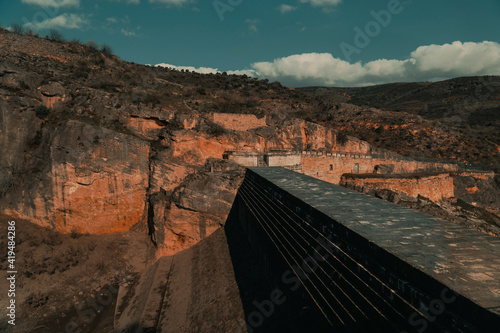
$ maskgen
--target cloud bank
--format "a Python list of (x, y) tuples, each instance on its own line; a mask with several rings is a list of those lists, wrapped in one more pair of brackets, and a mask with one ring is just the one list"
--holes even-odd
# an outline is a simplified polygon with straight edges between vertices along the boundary
[[(223, 73), (217, 68), (205, 67), (183, 66), (178, 66), (170, 64), (165, 63), (161, 63), (156, 65), (155, 66), (168, 68), (176, 70), (186, 70), (203, 74), (210, 74)], [(254, 70), (232, 70), (230, 71), (225, 72), (230, 75), (244, 75), (256, 77), (255, 72)]]
[(155, 66), (162, 67), (178, 70), (186, 70), (195, 72), (203, 74), (213, 74), (221, 72), (216, 68), (204, 67), (183, 66), (177, 66), (165, 63), (160, 63)]
[(290, 86), (320, 85), (331, 86), (362, 86), (402, 81), (433, 81), (468, 75), (500, 75), (500, 43), (486, 41), (479, 43), (470, 42), (464, 43), (458, 41), (450, 44), (421, 46), (411, 53), (409, 58), (404, 60), (388, 59), (381, 59), (365, 63), (350, 63), (335, 57), (328, 53), (309, 53), (293, 55), (276, 59), (271, 62), (259, 62), (251, 64), (256, 76), (279, 81)]
[[(363, 86), (395, 82), (432, 81), (442, 80), (461, 76), (484, 75), (500, 75), (500, 43), (486, 41), (478, 43), (457, 41), (450, 44), (419, 46), (406, 60), (388, 59), (381, 59), (363, 63), (350, 63), (334, 56), (329, 53), (310, 53), (298, 54), (276, 59), (270, 62), (258, 62), (251, 64), (251, 69), (226, 72), (230, 74), (242, 74), (281, 82), (286, 85), (291, 87), (317, 85), (322, 86)], [(180, 66), (161, 64), (159, 65), (176, 69), (185, 69), (201, 73), (216, 73), (221, 72), (216, 68)]]
[(40, 22), (35, 22), (24, 24), (25, 28), (36, 30), (56, 28), (71, 29), (82, 29), (90, 23), (83, 15), (69, 14), (65, 13), (56, 17), (44, 20)]

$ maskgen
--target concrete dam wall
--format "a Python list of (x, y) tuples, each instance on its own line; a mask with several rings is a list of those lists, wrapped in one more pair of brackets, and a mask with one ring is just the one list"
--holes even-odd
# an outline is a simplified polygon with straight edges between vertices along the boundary
[(244, 304), (248, 332), (264, 332), (263, 327), (277, 315), (285, 321), (289, 332), (447, 332), (497, 332), (500, 322), (500, 239), (328, 183), (279, 167), (248, 169), (245, 179), (237, 194), (228, 222), (240, 224), (271, 286), (268, 297)]

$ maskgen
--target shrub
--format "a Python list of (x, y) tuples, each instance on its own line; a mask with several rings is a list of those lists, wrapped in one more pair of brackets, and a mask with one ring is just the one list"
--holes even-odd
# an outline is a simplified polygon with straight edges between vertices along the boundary
[(62, 243), (62, 240), (61, 235), (54, 231), (49, 231), (46, 235), (42, 240), (42, 243), (52, 246), (58, 245)]
[(113, 50), (112, 50), (111, 46), (107, 45), (108, 44), (103, 44), (101, 47), (101, 52), (107, 55), (111, 55), (113, 54)]
[(100, 77), (102, 78), (96, 78), (92, 80), (94, 81), (90, 83), (90, 87), (107, 91), (117, 91), (114, 89), (120, 86), (120, 84), (119, 83), (111, 78), (104, 78)]
[(99, 44), (94, 41), (90, 40), (92, 41), (88, 41), (83, 44), (89, 48), (94, 51), (98, 51), (99, 49)]
[(343, 132), (338, 132), (337, 135), (336, 140), (338, 144), (342, 146), (346, 144), (348, 140), (347, 135)]
[(27, 29), (25, 32), (26, 35), (28, 36), (39, 37), (39, 36), (38, 32), (34, 31), (31, 29)]
[(43, 105), (39, 105), (35, 110), (35, 114), (37, 118), (44, 120), (45, 119), (49, 116), (50, 112), (50, 110), (46, 107)]
[(22, 35), (25, 33), (25, 28), (21, 24), (15, 23), (11, 25), (11, 31), (17, 34)]
[(55, 29), (50, 29), (49, 31), (48, 38), (53, 41), (61, 42), (61, 43), (65, 42), (65, 39), (62, 33), (61, 33)]
[(160, 95), (156, 92), (150, 92), (143, 97), (145, 98), (142, 98), (142, 102), (145, 104), (151, 104), (153, 107), (157, 105), (161, 104)]
[(80, 238), (83, 235), (81, 234), (75, 229), (71, 229), (70, 236), (71, 238), (76, 239)]

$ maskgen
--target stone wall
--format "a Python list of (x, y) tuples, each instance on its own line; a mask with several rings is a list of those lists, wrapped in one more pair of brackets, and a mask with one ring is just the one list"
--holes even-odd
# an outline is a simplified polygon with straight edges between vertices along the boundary
[(454, 186), (453, 177), (448, 173), (438, 174), (425, 176), (419, 175), (396, 175), (392, 176), (388, 175), (356, 175), (350, 174), (342, 176), (340, 184), (344, 186), (359, 188), (364, 192), (374, 191), (378, 189), (387, 189), (395, 192), (401, 194), (416, 198), (420, 195), (429, 199), (434, 202), (449, 198), (454, 197)]
[(267, 155), (267, 161), (268, 166), (272, 167), (273, 166), (293, 166), (300, 165), (301, 163), (301, 155), (298, 153), (286, 153), (282, 154), (271, 154)]
[(227, 154), (227, 159), (228, 159), (237, 163), (240, 165), (247, 167), (254, 167), (258, 165), (258, 154), (248, 154), (240, 153), (238, 154)]
[(342, 175), (346, 173), (357, 173), (361, 174), (376, 173), (377, 166), (391, 166), (392, 173), (397, 174), (414, 173), (418, 172), (457, 171), (459, 166), (453, 164), (424, 162), (418, 161), (410, 161), (390, 159), (383, 159), (373, 158), (369, 155), (365, 154), (337, 153), (330, 153), (324, 154), (317, 152), (304, 152), (301, 156), (302, 173), (335, 184), (339, 184)]
[(213, 113), (213, 117), (212, 121), (217, 124), (225, 128), (234, 130), (239, 131), (245, 131), (261, 127), (267, 126), (266, 121), (266, 117), (259, 118), (255, 115), (237, 114), (217, 113)]

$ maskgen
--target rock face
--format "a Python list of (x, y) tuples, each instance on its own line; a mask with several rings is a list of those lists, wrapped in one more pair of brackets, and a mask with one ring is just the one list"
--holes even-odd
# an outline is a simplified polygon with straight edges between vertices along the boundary
[(488, 173), (482, 172), (462, 172), (454, 175), (455, 192), (457, 197), (466, 202), (472, 203), (473, 205), (485, 208), (492, 213), (493, 213), (500, 217), (500, 194), (497, 189), (499, 182), (499, 178), (492, 172)]
[[(148, 167), (149, 145), (135, 138), (103, 128), (80, 122), (71, 120), (53, 132), (49, 129), (38, 130), (37, 142), (30, 144), (38, 146), (32, 159), (25, 157), (28, 176), (6, 193), (4, 208), (5, 213), (35, 221), (41, 225), (54, 228), (58, 231), (68, 233), (73, 231), (77, 232), (98, 234), (120, 232), (129, 230), (131, 226), (143, 220), (148, 181)], [(17, 171), (14, 164), (3, 167)], [(11, 123), (8, 119), (4, 119), (6, 123)]]
[(135, 224), (143, 220), (144, 216), (145, 201), (147, 193), (149, 171), (148, 167), (149, 145), (133, 136), (129, 136), (102, 128), (70, 120), (63, 131), (55, 137), (51, 149), (52, 171), (50, 175), (52, 179), (54, 219), (58, 230), (64, 232), (72, 230), (96, 234), (120, 232), (128, 230)]
[(212, 118), (213, 122), (228, 129), (240, 131), (245, 131), (267, 126), (266, 121), (266, 117), (259, 118), (254, 115), (239, 115), (223, 113), (213, 113)]

